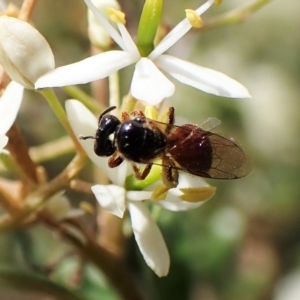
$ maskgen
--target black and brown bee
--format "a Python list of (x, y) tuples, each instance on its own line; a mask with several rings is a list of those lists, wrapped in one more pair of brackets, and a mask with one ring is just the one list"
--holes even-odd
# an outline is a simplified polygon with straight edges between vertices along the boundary
[[(233, 139), (229, 139), (210, 131), (220, 123), (217, 119), (211, 118), (204, 125), (200, 126), (190, 124), (186, 124), (179, 126), (174, 125), (174, 119), (175, 111), (173, 107), (168, 108), (167, 118), (167, 122), (162, 122), (147, 118), (141, 110), (136, 110), (131, 113), (123, 112), (120, 119), (113, 115), (108, 113), (117, 108), (113, 106), (108, 108), (100, 115), (97, 130), (95, 136), (80, 136), (81, 139), (95, 139), (94, 148), (96, 155), (103, 157), (110, 157), (108, 161), (109, 167), (113, 168), (118, 166), (125, 160), (130, 161), (136, 178), (142, 180), (146, 178), (151, 169), (152, 165), (157, 164), (162, 166), (162, 180), (164, 185), (168, 188), (172, 188), (178, 186), (178, 171), (183, 171), (201, 177), (215, 179), (237, 179), (248, 175), (251, 171), (251, 165), (250, 161), (243, 150)], [(146, 166), (141, 170), (138, 164), (145, 164)]]

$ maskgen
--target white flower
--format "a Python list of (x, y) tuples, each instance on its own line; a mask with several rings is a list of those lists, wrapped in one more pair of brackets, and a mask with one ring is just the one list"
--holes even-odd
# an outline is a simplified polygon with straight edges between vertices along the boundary
[(0, 99), (0, 153), (3, 149), (7, 144), (8, 138), (6, 134), (14, 122), (18, 113), (23, 96), (24, 87), (13, 81), (9, 83), (9, 84)]
[[(125, 160), (119, 167), (112, 169), (107, 166), (107, 158), (99, 157), (93, 152), (93, 140), (81, 141), (81, 144), (92, 161), (100, 167), (112, 181), (112, 185), (96, 185), (91, 188), (101, 206), (112, 213), (119, 217), (123, 217), (125, 210), (129, 210), (133, 232), (138, 245), (143, 256), (146, 262), (149, 266), (159, 276), (163, 276), (167, 275), (169, 268), (170, 260), (167, 248), (161, 233), (157, 225), (152, 219), (150, 213), (145, 205), (143, 201), (151, 199), (152, 191), (126, 191), (124, 187), (125, 181), (127, 174), (128, 163)], [(161, 201), (151, 201), (153, 203), (170, 210), (176, 211), (192, 209), (200, 206), (204, 201), (209, 199), (214, 193), (215, 189), (209, 186), (205, 181), (198, 177), (193, 177), (183, 173), (179, 176), (179, 183), (177, 187), (169, 190), (165, 199)], [(66, 105), (67, 116), (76, 135), (89, 135), (94, 133), (97, 127), (97, 120), (93, 115), (83, 104), (76, 100), (67, 100)], [(182, 201), (190, 196), (188, 191), (195, 191), (201, 187), (204, 193), (197, 202), (193, 199), (194, 202)], [(152, 189), (162, 182), (156, 182), (153, 187), (148, 187)], [(190, 198), (195, 198), (195, 194), (191, 193)]]
[[(89, 38), (92, 44), (100, 48), (101, 49), (109, 49), (112, 43), (111, 38), (108, 33), (103, 26), (101, 26), (95, 16), (90, 9), (89, 11), (88, 9), (88, 30)], [(108, 15), (106, 9), (107, 7), (111, 7), (118, 10), (120, 9), (119, 3), (115, 0), (92, 0), (92, 2), (102, 14), (108, 17)]]
[(12, 17), (2, 16), (0, 18), (0, 62), (11, 79), (29, 89), (33, 89), (35, 81), (43, 74), (53, 69), (55, 65), (54, 61), (54, 57), (50, 47), (44, 37), (34, 28), (26, 22), (20, 20)]
[[(191, 25), (187, 18), (182, 21), (169, 32), (166, 36), (147, 57), (141, 57), (137, 47), (123, 24), (118, 23), (119, 32), (115, 29), (95, 7), (89, 0), (84, 0), (88, 6), (93, 12), (101, 25), (105, 28), (112, 38), (120, 47), (122, 51), (113, 50), (93, 56), (76, 63), (58, 68), (47, 73), (37, 80), (35, 87), (38, 88), (82, 84), (106, 77), (112, 73), (132, 64), (136, 63), (130, 90), (133, 97), (146, 102), (152, 105), (156, 105), (161, 102), (164, 98), (172, 96), (175, 90), (174, 84), (160, 71), (162, 70), (181, 82), (206, 92), (221, 96), (240, 98), (250, 97), (246, 88), (236, 81), (221, 73), (210, 69), (205, 68), (169, 55), (162, 55), (191, 29)], [(214, 2), (214, 0), (209, 0), (195, 11), (201, 16)]]

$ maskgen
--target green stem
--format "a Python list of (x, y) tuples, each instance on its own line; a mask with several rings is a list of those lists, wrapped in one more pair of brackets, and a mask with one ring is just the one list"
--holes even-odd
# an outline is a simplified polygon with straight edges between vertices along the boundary
[[(66, 154), (74, 153), (75, 151), (74, 145), (72, 141), (69, 136), (64, 136), (58, 139), (33, 147), (29, 148), (29, 154), (32, 159), (34, 163), (38, 164), (43, 162), (48, 161)], [(11, 158), (4, 153), (1, 153), (0, 158), (2, 164), (0, 164), (0, 173), (6, 170), (9, 170), (15, 174), (17, 178), (21, 178), (26, 181), (25, 175), (22, 171), (11, 159)]]
[(111, 106), (115, 106), (119, 107), (120, 100), (119, 81), (119, 73), (117, 72), (113, 72), (109, 77), (109, 105)]
[(69, 136), (64, 136), (62, 137), (57, 139), (38, 146), (32, 147), (29, 149), (29, 153), (35, 163), (39, 163), (43, 162), (48, 161), (66, 154), (73, 153), (75, 152), (74, 145), (72, 141)]
[(242, 22), (244, 21), (253, 14), (271, 1), (272, 0), (258, 0), (256, 1), (251, 3), (247, 5), (242, 6), (213, 18), (210, 20), (206, 21), (202, 29), (209, 29), (219, 27), (226, 25), (230, 25)]
[(41, 94), (45, 97), (48, 102), (49, 105), (52, 109), (60, 122), (66, 131), (73, 141), (77, 151), (80, 154), (84, 153), (84, 151), (73, 131), (69, 123), (65, 112), (61, 104), (55, 94), (53, 90), (49, 88), (45, 89), (39, 90)]
[(66, 94), (67, 94), (73, 98), (80, 101), (81, 102), (90, 110), (94, 112), (95, 114), (99, 114), (105, 109), (104, 105), (102, 108), (99, 104), (100, 103), (96, 103), (92, 97), (91, 97), (81, 89), (76, 86), (64, 86), (62, 88)]
[(19, 166), (12, 160), (10, 156), (5, 153), (1, 153), (0, 155), (0, 159), (3, 164), (5, 168), (3, 169), (6, 169), (10, 171), (11, 172), (16, 175), (16, 178), (18, 178), (26, 182), (27, 181), (27, 177), (26, 176)]

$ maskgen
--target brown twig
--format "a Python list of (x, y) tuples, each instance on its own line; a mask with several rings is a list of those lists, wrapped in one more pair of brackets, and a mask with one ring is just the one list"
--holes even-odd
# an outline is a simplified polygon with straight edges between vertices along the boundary
[(82, 155), (77, 155), (69, 164), (62, 173), (48, 183), (41, 185), (33, 192), (28, 195), (25, 200), (23, 210), (17, 215), (12, 218), (7, 214), (1, 216), (0, 221), (0, 232), (17, 228), (23, 225), (26, 220), (32, 213), (37, 211), (45, 202), (48, 199), (56, 193), (68, 187), (70, 180), (75, 177), (85, 164), (86, 160), (86, 156)]
[(29, 149), (26, 144), (20, 131), (14, 123), (8, 132), (7, 135), (9, 139), (7, 146), (7, 148), (16, 163), (24, 173), (28, 179), (31, 184), (37, 184), (38, 182), (38, 178), (36, 172), (36, 167), (34, 163), (28, 153)]
[(92, 184), (82, 180), (78, 179), (75, 179), (70, 182), (70, 188), (75, 191), (81, 192), (87, 194), (92, 194), (91, 188)]
[(20, 182), (15, 182), (7, 180), (8, 179), (1, 178), (0, 181), (0, 203), (1, 205), (5, 210), (6, 211), (13, 216), (19, 213), (22, 209), (23, 204), (20, 200), (20, 196), (23, 194), (24, 190), (24, 185)]
[[(137, 286), (131, 274), (123, 260), (111, 253), (104, 247), (96, 243), (90, 233), (86, 231), (86, 230), (78, 220), (74, 219), (69, 220), (63, 223), (58, 223), (53, 220), (47, 219), (45, 224), (56, 230), (65, 238), (80, 250), (86, 259), (93, 261), (106, 275), (110, 283), (117, 291), (124, 300), (143, 300), (146, 298)], [(77, 238), (77, 234), (74, 234), (74, 229), (80, 234), (86, 238), (84, 242)], [(69, 226), (73, 227), (72, 231)]]
[(34, 8), (37, 1), (38, 0), (24, 0), (20, 10), (18, 18), (21, 20), (28, 22), (32, 13)]

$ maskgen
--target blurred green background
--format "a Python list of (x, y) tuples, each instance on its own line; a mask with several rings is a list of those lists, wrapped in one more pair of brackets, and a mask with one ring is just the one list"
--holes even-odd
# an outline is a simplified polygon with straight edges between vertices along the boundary
[[(178, 213), (163, 211), (158, 222), (167, 243), (171, 257), (171, 268), (168, 277), (160, 279), (146, 266), (132, 237), (128, 243), (128, 263), (138, 283), (150, 299), (195, 300), (268, 300), (300, 300), (300, 187), (299, 183), (300, 123), (300, 5), (294, 0), (273, 0), (243, 23), (198, 32), (194, 30), (171, 48), (169, 52), (179, 57), (222, 72), (236, 79), (246, 86), (252, 95), (252, 99), (228, 99), (209, 95), (176, 82), (176, 93), (170, 100), (179, 115), (199, 124), (208, 117), (216, 117), (223, 121), (217, 131), (236, 138), (243, 146), (253, 161), (253, 171), (248, 177), (235, 181), (210, 181), (211, 185), (217, 186), (218, 190), (214, 198), (200, 208), (192, 211)], [(73, 249), (41, 225), (17, 232), (12, 232), (0, 235), (0, 299), (93, 299), (113, 300), (119, 298), (107, 283), (102, 273), (90, 264), (81, 267), (79, 256), (72, 255)], [(85, 58), (89, 52), (89, 43), (86, 33), (86, 7), (81, 0), (39, 0), (33, 15), (33, 21), (40, 32), (46, 37), (54, 52), (57, 66), (74, 62)], [(43, 99), (38, 98), (33, 92), (28, 92), (17, 121), (30, 146), (38, 145), (64, 135), (63, 130)], [(172, 27), (184, 17), (184, 9), (198, 7), (200, 1), (180, 1), (164, 0), (163, 21)], [(135, 0), (122, 0), (121, 5), (127, 15), (128, 27), (134, 36), (143, 1)], [(218, 8), (213, 8), (205, 15), (204, 19), (252, 1), (227, 0)], [(62, 170), (71, 157), (68, 155), (44, 164), (51, 176)], [(127, 92), (132, 69), (121, 71), (122, 91)], [(71, 253), (49, 273), (36, 267), (54, 265), (65, 253)], [(74, 200), (81, 201), (83, 196), (74, 196)], [(65, 95), (58, 90), (58, 94), (64, 99)], [(89, 165), (83, 174), (89, 174)]]

